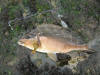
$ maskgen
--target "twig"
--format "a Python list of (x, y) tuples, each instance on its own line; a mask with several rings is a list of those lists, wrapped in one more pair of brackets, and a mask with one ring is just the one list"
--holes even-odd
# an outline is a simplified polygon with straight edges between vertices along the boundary
[(37, 13), (26, 16), (27, 17), (16, 18), (12, 20), (8, 21), (8, 25), (10, 26), (11, 30), (13, 30), (13, 26), (12, 28), (11, 23), (16, 21), (17, 20), (24, 20), (31, 17), (36, 16), (38, 14), (44, 14), (45, 13), (55, 11), (53, 10), (45, 10), (47, 11), (37, 12)]

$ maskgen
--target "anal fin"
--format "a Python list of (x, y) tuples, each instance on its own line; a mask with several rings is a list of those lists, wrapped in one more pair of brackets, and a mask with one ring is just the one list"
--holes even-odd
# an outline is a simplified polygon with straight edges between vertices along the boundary
[(56, 54), (48, 53), (48, 55), (53, 61), (57, 61), (57, 57)]

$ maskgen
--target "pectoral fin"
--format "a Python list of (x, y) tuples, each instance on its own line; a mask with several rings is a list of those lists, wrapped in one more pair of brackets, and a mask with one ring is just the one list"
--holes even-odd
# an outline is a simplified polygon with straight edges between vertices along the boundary
[(39, 33), (35, 36), (37, 36), (37, 41), (39, 47), (41, 44), (39, 36), (40, 33)]
[(35, 48), (32, 50), (32, 54), (35, 54), (37, 49), (38, 48)]
[(34, 50), (32, 50), (32, 54), (35, 54), (37, 52)]
[(48, 55), (53, 61), (57, 61), (57, 57), (56, 54), (48, 53)]

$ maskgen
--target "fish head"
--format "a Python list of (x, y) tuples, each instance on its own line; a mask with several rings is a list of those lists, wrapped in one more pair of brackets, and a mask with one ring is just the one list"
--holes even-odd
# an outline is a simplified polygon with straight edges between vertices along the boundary
[(31, 39), (33, 38), (29, 39), (20, 39), (18, 42), (19, 45), (26, 47), (32, 50), (35, 50), (33, 49), (38, 47), (38, 43), (36, 39)]

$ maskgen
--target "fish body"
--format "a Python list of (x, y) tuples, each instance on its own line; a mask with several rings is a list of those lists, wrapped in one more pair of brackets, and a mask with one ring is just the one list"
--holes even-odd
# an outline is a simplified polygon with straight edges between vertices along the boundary
[(44, 36), (40, 36), (39, 38), (40, 42), (40, 46), (38, 43), (38, 42), (37, 38), (25, 39), (20, 39), (18, 42), (18, 44), (28, 48), (32, 50), (36, 49), (36, 51), (44, 53), (65, 53), (75, 50), (88, 50), (88, 45), (79, 45), (73, 44), (69, 42), (63, 40), (53, 37)]

